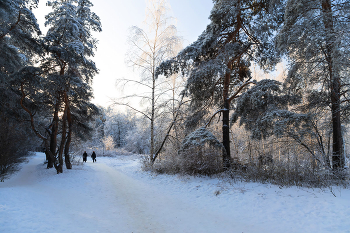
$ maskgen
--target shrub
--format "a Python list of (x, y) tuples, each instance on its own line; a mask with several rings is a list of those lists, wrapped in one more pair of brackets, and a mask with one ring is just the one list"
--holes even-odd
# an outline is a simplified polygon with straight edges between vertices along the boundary
[(313, 167), (313, 165), (305, 161), (300, 161), (296, 160), (290, 161), (279, 161), (277, 160), (264, 166), (261, 166), (258, 161), (255, 163), (251, 163), (245, 166), (246, 169), (231, 169), (229, 173), (232, 179), (241, 179), (245, 181), (251, 181), (265, 183), (269, 183), (281, 186), (299, 186), (316, 188), (329, 187), (333, 185), (341, 185), (345, 187), (348, 186), (349, 180), (349, 171), (346, 169), (340, 172), (334, 172), (329, 169), (325, 169), (324, 167)]
[(202, 127), (187, 136), (182, 143), (182, 145), (178, 153), (172, 153), (162, 154), (156, 162), (152, 166), (149, 161), (150, 160), (144, 159), (144, 170), (152, 170), (161, 173), (166, 173), (173, 174), (177, 173), (194, 175), (198, 174), (203, 175), (210, 175), (219, 173), (223, 171), (222, 153), (224, 149), (221, 143), (217, 140), (213, 134), (203, 127)]

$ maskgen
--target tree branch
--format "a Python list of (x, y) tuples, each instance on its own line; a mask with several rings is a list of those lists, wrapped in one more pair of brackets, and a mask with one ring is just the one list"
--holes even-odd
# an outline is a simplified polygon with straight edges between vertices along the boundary
[(14, 23), (7, 32), (0, 36), (0, 39), (4, 38), (5, 36), (17, 26), (20, 21), (21, 11), (19, 11), (19, 13), (18, 17), (17, 22)]
[(20, 102), (21, 107), (28, 113), (30, 117), (31, 127), (35, 134), (40, 138), (45, 141), (46, 140), (48, 139), (46, 138), (40, 134), (36, 128), (35, 129), (34, 121), (34, 117), (35, 113), (34, 115), (26, 106), (25, 108), (24, 102), (26, 95), (25, 96), (23, 85), (24, 85), (22, 81), (21, 86), (21, 90), (22, 96)]
[(247, 82), (240, 87), (228, 100), (229, 102), (238, 97), (239, 97), (238, 95), (242, 89), (248, 85), (253, 84), (255, 84), (255, 82), (251, 81), (249, 81)]
[(126, 103), (115, 103), (113, 104), (118, 105), (125, 106), (141, 114), (147, 118), (147, 119), (151, 120), (151, 117), (150, 117), (145, 113), (137, 109)]

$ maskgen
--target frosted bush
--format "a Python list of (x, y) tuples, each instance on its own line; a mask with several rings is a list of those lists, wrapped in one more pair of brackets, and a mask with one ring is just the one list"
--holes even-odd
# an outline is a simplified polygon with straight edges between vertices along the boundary
[(184, 140), (181, 147), (179, 151), (179, 165), (181, 173), (192, 174), (200, 174), (209, 175), (221, 172), (223, 170), (222, 151), (225, 149), (222, 145), (212, 133), (205, 128), (201, 127), (187, 136)]

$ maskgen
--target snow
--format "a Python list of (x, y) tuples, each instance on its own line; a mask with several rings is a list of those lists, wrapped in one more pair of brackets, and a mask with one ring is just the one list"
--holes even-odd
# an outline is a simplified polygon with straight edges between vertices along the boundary
[(172, 232), (282, 232), (350, 232), (350, 190), (337, 187), (330, 189), (312, 189), (293, 187), (285, 188), (268, 184), (248, 183), (219, 178), (162, 175), (141, 171), (140, 156), (97, 157), (97, 163), (92, 163), (91, 159), (83, 165), (77, 165), (61, 174), (57, 175), (54, 169), (45, 169), (43, 153), (36, 153), (20, 171), (0, 184), (0, 232), (20, 233), (25, 232), (119, 232), (123, 233)]

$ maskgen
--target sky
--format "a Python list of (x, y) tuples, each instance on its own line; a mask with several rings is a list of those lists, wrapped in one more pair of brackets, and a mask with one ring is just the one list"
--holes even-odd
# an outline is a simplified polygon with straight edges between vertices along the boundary
[[(130, 27), (137, 26), (142, 28), (145, 17), (146, 4), (146, 0), (92, 0), (93, 5), (92, 10), (100, 17), (102, 25), (102, 32), (94, 35), (99, 41), (97, 50), (93, 59), (99, 70), (99, 74), (94, 77), (93, 84), (94, 96), (95, 98), (93, 102), (98, 105), (105, 107), (112, 103), (111, 99), (117, 98), (121, 96), (121, 90), (117, 88), (115, 84), (117, 79), (126, 78), (138, 79), (138, 72), (133, 72), (132, 68), (126, 66), (125, 61), (125, 56), (128, 47), (127, 42)], [(209, 22), (208, 18), (213, 5), (212, 0), (167, 0), (171, 7), (170, 16), (177, 18), (177, 25), (178, 35), (182, 37), (184, 47), (195, 41), (204, 30)], [(46, 0), (39, 0), (39, 8), (34, 11), (43, 32), (47, 31), (44, 26), (45, 16), (50, 10), (46, 5)]]

